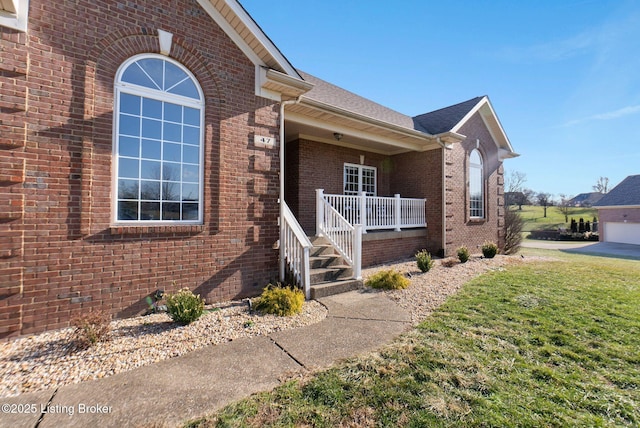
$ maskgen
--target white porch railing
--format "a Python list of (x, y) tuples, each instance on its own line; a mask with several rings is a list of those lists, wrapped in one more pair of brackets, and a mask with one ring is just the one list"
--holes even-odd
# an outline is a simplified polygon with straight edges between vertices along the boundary
[(329, 241), (342, 257), (347, 264), (353, 269), (353, 275), (355, 279), (361, 279), (362, 241), (362, 226), (358, 224), (352, 224), (322, 196), (324, 192), (319, 188), (317, 200), (317, 227), (316, 232), (318, 236), (323, 236)]
[[(364, 234), (368, 230), (392, 229), (396, 231), (406, 228), (427, 227), (425, 207), (427, 199), (401, 198), (398, 193), (393, 197), (375, 197), (364, 194), (358, 195), (343, 195), (325, 194), (321, 188), (316, 191), (318, 200), (323, 199), (338, 212), (350, 225), (361, 224)], [(318, 208), (317, 220), (322, 220), (322, 214)]]
[(306, 299), (310, 299), (310, 267), (309, 258), (310, 250), (313, 246), (300, 225), (286, 203), (283, 200), (283, 224), (280, 230), (280, 241), (281, 259), (280, 280), (284, 282), (285, 268), (292, 274), (295, 280), (304, 290)]

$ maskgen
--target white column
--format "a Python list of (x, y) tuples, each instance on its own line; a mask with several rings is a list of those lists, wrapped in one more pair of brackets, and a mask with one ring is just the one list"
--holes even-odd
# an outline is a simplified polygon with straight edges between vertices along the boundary
[(367, 201), (366, 192), (362, 191), (361, 191), (359, 195), (360, 209), (360, 224), (362, 227), (362, 234), (365, 234), (367, 229)]
[(394, 218), (395, 226), (395, 231), (401, 231), (401, 203), (400, 194), (395, 194), (394, 197), (395, 198), (394, 202), (394, 206), (395, 220)]
[(322, 236), (322, 226), (324, 223), (324, 209), (323, 205), (324, 193), (323, 195), (324, 189), (316, 189), (316, 236)]

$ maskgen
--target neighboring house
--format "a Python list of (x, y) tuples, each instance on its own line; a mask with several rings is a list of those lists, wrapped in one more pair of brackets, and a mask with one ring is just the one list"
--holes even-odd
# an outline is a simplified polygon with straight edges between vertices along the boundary
[(640, 245), (640, 175), (633, 175), (627, 177), (620, 183), (600, 199), (594, 206), (598, 209), (599, 223), (599, 237), (600, 241), (632, 244)]
[(591, 207), (599, 201), (606, 194), (599, 192), (591, 192), (587, 193), (582, 193), (569, 200), (568, 203), (569, 206), (582, 207)]
[(264, 285), (291, 270), (298, 281), (308, 285), (307, 234), (319, 233), (329, 237), (355, 268), (365, 265), (410, 256), (421, 247), (445, 256), (465, 244), (473, 251), (486, 240), (501, 242), (504, 208), (502, 160), (516, 155), (487, 97), (481, 97), (413, 118), (391, 110), (295, 69), (236, 0), (186, 0), (133, 2), (16, 0), (0, 3), (0, 171), (0, 338), (67, 326), (72, 317), (99, 308), (119, 317), (140, 313), (158, 288), (170, 291), (187, 286), (211, 302), (256, 295)]

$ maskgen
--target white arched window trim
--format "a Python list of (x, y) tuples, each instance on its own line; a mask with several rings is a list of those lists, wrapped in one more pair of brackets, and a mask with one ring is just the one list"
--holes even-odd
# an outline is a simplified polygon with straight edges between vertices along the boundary
[[(121, 64), (115, 76), (114, 88), (112, 218), (115, 224), (148, 225), (203, 224), (204, 167), (204, 94), (195, 76), (179, 62), (165, 56), (156, 54), (140, 54), (131, 57)], [(162, 65), (163, 67), (144, 70), (144, 64)], [(138, 84), (135, 78), (131, 78), (133, 70), (137, 73), (142, 84)], [(155, 70), (156, 74), (146, 71)]]
[(480, 219), (485, 218), (485, 196), (484, 173), (484, 163), (482, 155), (478, 149), (473, 149), (469, 155), (469, 216), (473, 219)]

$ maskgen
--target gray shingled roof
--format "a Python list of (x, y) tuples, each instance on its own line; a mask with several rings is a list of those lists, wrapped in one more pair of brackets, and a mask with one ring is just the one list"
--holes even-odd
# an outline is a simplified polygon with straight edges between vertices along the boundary
[(437, 110), (413, 117), (415, 129), (432, 134), (438, 134), (450, 131), (485, 97), (477, 97), (470, 100)]
[(632, 175), (627, 177), (610, 191), (593, 206), (597, 207), (614, 206), (640, 205), (640, 175)]
[(315, 86), (303, 96), (306, 98), (321, 102), (355, 113), (371, 118), (413, 130), (413, 121), (411, 117), (403, 114), (355, 94), (302, 71), (298, 71), (305, 81), (312, 83)]

